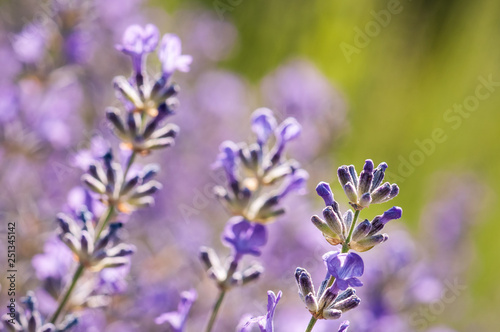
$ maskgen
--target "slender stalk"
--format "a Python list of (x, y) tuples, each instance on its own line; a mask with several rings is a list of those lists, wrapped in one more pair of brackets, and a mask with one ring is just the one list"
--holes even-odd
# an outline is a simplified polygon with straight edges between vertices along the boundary
[(50, 321), (54, 324), (69, 299), (72, 292), (78, 280), (83, 273), (83, 272), (85, 268), (82, 264), (79, 264), (79, 265), (73, 276), (72, 281), (64, 296), (57, 309), (53, 315)]
[(343, 245), (342, 249), (342, 253), (347, 253), (349, 250), (349, 244), (351, 240), (353, 232), (354, 229), (359, 215), (360, 214), (360, 210), (356, 210), (354, 216), (353, 221), (351, 224), (351, 225), (348, 236), (346, 240)]
[(98, 224), (101, 224), (100, 228), (95, 237), (94, 242), (95, 242), (99, 239), (102, 232), (105, 228), (108, 223), (112, 218), (112, 217), (114, 214), (114, 206), (109, 206), (106, 212), (107, 213), (103, 215), (104, 217), (103, 221), (102, 222), (98, 222)]
[(310, 320), (305, 332), (311, 332), (313, 328), (317, 321), (317, 319), (313, 317), (312, 316), (311, 320)]
[(222, 289), (219, 291), (219, 295), (216, 302), (213, 307), (209, 322), (208, 323), (205, 331), (208, 332), (212, 331), (213, 326), (215, 322), (218, 312), (225, 296), (226, 292), (226, 290)]
[[(353, 231), (360, 213), (360, 210), (356, 210), (354, 216), (349, 232), (348, 236), (345, 242), (342, 247), (342, 253), (347, 253), (349, 250), (349, 243), (351, 239)], [(311, 332), (313, 328), (317, 321), (317, 318), (313, 317), (312, 316), (305, 331), (306, 332)], [(334, 280), (335, 282), (335, 277), (331, 276), (330, 275), (326, 289), (327, 288), (333, 285)]]
[(136, 152), (134, 150), (131, 155), (128, 161), (124, 172), (123, 177), (122, 188), (125, 184), (126, 178), (131, 167), (134, 161), (136, 156)]
[(212, 309), (211, 315), (206, 327), (205, 332), (211, 332), (212, 330), (225, 295), (229, 289), (227, 286), (237, 268), (238, 264), (239, 257), (234, 257), (230, 265), (226, 275), (226, 279), (220, 284), (219, 289), (219, 295)]

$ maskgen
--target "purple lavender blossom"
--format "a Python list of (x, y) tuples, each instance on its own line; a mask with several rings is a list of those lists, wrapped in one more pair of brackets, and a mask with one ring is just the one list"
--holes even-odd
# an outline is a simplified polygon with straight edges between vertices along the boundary
[(89, 166), (96, 160), (101, 159), (110, 149), (110, 144), (101, 136), (95, 136), (91, 139), (89, 148), (80, 150), (73, 156), (71, 161), (74, 166), (78, 167), (83, 170), (88, 170)]
[(116, 46), (118, 50), (132, 57), (133, 70), (137, 73), (142, 73), (144, 60), (147, 54), (153, 52), (157, 47), (159, 39), (159, 32), (156, 26), (148, 23), (144, 28), (138, 25), (133, 25), (127, 28), (123, 36), (122, 44)]
[(252, 115), (252, 131), (257, 135), (257, 141), (260, 145), (264, 145), (267, 141), (273, 132), (277, 125), (276, 120), (270, 109), (264, 108), (258, 108)]
[(260, 224), (247, 222), (243, 217), (232, 217), (227, 224), (223, 236), (223, 242), (227, 245), (232, 247), (235, 262), (239, 260), (242, 256), (246, 254), (257, 256), (261, 255), (260, 247), (264, 246), (267, 242), (267, 232), (265, 226)]
[(190, 291), (186, 291), (181, 293), (181, 299), (179, 303), (177, 311), (165, 313), (155, 319), (155, 323), (159, 325), (161, 324), (168, 323), (174, 332), (183, 332), (185, 327), (186, 321), (191, 307), (197, 298), (197, 294), (195, 290), (191, 289)]
[(33, 64), (38, 62), (42, 59), (45, 54), (45, 49), (47, 41), (47, 33), (42, 26), (34, 24), (27, 24), (19, 34), (14, 37), (12, 44), (13, 49), (16, 53), (20, 61), (27, 63)]
[(44, 245), (44, 253), (42, 254), (35, 255), (32, 260), (32, 264), (36, 272), (37, 278), (40, 280), (44, 280), (50, 278), (61, 280), (66, 276), (74, 262), (73, 256), (71, 251), (58, 237), (53, 237), (46, 241)]
[(174, 34), (165, 34), (162, 39), (159, 51), (159, 58), (162, 64), (163, 71), (163, 75), (168, 78), (177, 70), (184, 72), (188, 72), (190, 69), (190, 65), (193, 60), (192, 56), (188, 55), (182, 55), (182, 50), (180, 38)]
[(338, 332), (345, 332), (347, 331), (350, 324), (350, 322), (348, 321), (344, 321), (339, 327)]
[(99, 272), (98, 279), (97, 291), (101, 294), (114, 294), (123, 293), (127, 287), (127, 283), (125, 279), (129, 274), (130, 270), (130, 261), (129, 263), (119, 267), (111, 268), (104, 269)]
[(329, 206), (334, 204), (334, 196), (331, 189), (329, 184), (325, 182), (321, 182), (317, 185), (316, 190), (317, 194), (324, 200), (326, 206)]
[(297, 120), (293, 118), (287, 118), (276, 128), (275, 133), (276, 138), (277, 142), (272, 160), (280, 160), (282, 154), (285, 148), (286, 144), (299, 136), (301, 131), (301, 127)]
[(364, 270), (364, 264), (362, 258), (354, 252), (345, 253), (341, 253), (338, 251), (332, 251), (323, 255), (323, 259), (327, 268), (329, 275), (335, 277), (334, 287), (343, 290), (347, 289), (349, 287), (359, 287), (364, 284), (356, 277), (362, 277)]
[(265, 315), (252, 318), (244, 325), (239, 329), (239, 332), (249, 332), (251, 324), (257, 323), (259, 327), (261, 332), (274, 332), (273, 320), (276, 307), (283, 293), (280, 290), (277, 295), (273, 291), (268, 291), (268, 297), (267, 314)]
[(386, 202), (396, 197), (399, 193), (399, 187), (395, 184), (391, 184), (388, 182), (382, 183), (385, 176), (385, 172), (388, 167), (385, 162), (380, 163), (376, 169), (371, 159), (366, 159), (363, 169), (358, 177), (354, 165), (348, 166), (344, 165), (338, 168), (338, 179), (346, 195), (350, 201), (350, 205), (356, 210), (361, 210), (368, 207), (371, 204), (378, 204)]
[(231, 186), (237, 183), (236, 173), (238, 156), (238, 146), (234, 142), (230, 141), (224, 141), (220, 146), (220, 153), (218, 154), (216, 162), (213, 165), (213, 167), (222, 167), (227, 175), (228, 182)]
[(286, 178), (284, 183), (283, 183), (281, 191), (278, 195), (280, 200), (289, 194), (289, 193), (296, 192), (300, 194), (305, 190), (305, 186), (308, 178), (309, 178), (309, 174), (303, 169), (300, 169), (295, 172)]

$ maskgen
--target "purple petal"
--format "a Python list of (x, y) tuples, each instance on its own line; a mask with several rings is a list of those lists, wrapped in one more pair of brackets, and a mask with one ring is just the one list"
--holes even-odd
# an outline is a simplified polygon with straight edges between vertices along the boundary
[(346, 332), (350, 324), (350, 322), (348, 321), (344, 321), (340, 326), (338, 330), (338, 332)]
[(279, 193), (280, 198), (283, 198), (290, 193), (296, 191), (296, 192), (300, 192), (305, 186), (307, 180), (309, 176), (307, 172), (304, 170), (300, 169), (295, 172), (286, 178), (284, 185), (282, 190), (280, 194)]
[(400, 219), (402, 215), (402, 209), (399, 207), (394, 206), (385, 212), (384, 212), (380, 219), (380, 222), (384, 225), (391, 220)]
[(277, 125), (276, 120), (273, 115), (272, 111), (266, 108), (260, 108), (253, 112), (252, 117), (252, 130), (257, 136), (257, 140), (260, 145), (262, 145), (266, 143), (269, 137)]
[(325, 182), (321, 182), (317, 185), (316, 190), (317, 194), (321, 197), (322, 197), (324, 201), (326, 206), (332, 205), (334, 202), (334, 197), (329, 184)]
[(288, 142), (296, 138), (300, 135), (301, 130), (301, 126), (300, 125), (295, 118), (289, 118), (285, 119), (279, 126), (276, 130), (276, 135), (280, 141), (281, 140), (284, 143)]

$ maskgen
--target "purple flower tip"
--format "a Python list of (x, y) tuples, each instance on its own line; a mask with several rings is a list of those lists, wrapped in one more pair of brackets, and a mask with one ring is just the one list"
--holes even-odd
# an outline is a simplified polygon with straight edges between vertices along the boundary
[(127, 28), (123, 36), (122, 45), (117, 45), (116, 48), (120, 51), (130, 56), (131, 56), (133, 65), (134, 71), (138, 72), (142, 72), (143, 60), (146, 54), (154, 51), (158, 44), (159, 38), (159, 32), (156, 26), (149, 24), (144, 27), (144, 28), (138, 25), (132, 25)]
[(323, 258), (329, 274), (336, 278), (334, 285), (343, 291), (349, 287), (359, 287), (363, 285), (361, 281), (357, 277), (363, 276), (364, 270), (364, 264), (362, 258), (357, 254), (352, 252), (346, 253), (341, 253), (338, 251), (333, 251), (325, 254)]
[(238, 332), (249, 332), (252, 324), (257, 323), (261, 332), (274, 332), (273, 320), (276, 307), (283, 293), (280, 290), (277, 295), (273, 291), (268, 291), (268, 300), (267, 311), (266, 315), (255, 317), (249, 319), (247, 318), (246, 324), (239, 328)]
[(155, 319), (155, 323), (159, 325), (168, 322), (172, 328), (174, 332), (183, 332), (188, 314), (191, 307), (197, 298), (197, 294), (195, 290), (191, 289), (192, 290), (181, 292), (181, 299), (178, 305), (177, 311), (169, 312), (165, 313), (161, 315)]
[(365, 164), (363, 168), (364, 171), (367, 172), (372, 173), (374, 170), (374, 164), (372, 160), (371, 159), (367, 159), (366, 161), (365, 159)]
[(221, 167), (225, 170), (229, 183), (233, 183), (236, 182), (236, 164), (238, 156), (238, 146), (234, 142), (230, 141), (225, 141), (221, 143), (219, 148), (220, 152), (218, 156), (216, 161), (213, 166), (216, 167)]
[(162, 64), (163, 71), (164, 75), (168, 77), (172, 75), (176, 70), (183, 72), (188, 72), (193, 59), (191, 55), (182, 55), (182, 51), (181, 40), (177, 35), (173, 34), (166, 34), (162, 39), (159, 51), (159, 58)]
[(265, 226), (259, 224), (251, 223), (240, 217), (232, 217), (229, 221), (222, 235), (223, 242), (232, 248), (236, 260), (245, 254), (249, 254), (251, 255), (258, 256), (262, 253), (259, 248), (263, 246), (267, 243), (267, 232)]
[(305, 170), (301, 169), (299, 169), (292, 174), (287, 177), (282, 190), (280, 194), (279, 195), (280, 199), (285, 197), (287, 195), (292, 192), (298, 192), (300, 193), (304, 188), (309, 175)]
[(296, 138), (300, 135), (301, 130), (301, 126), (300, 125), (295, 118), (290, 117), (290, 118), (285, 119), (279, 126), (276, 130), (276, 135), (281, 142), (285, 143), (290, 141)]
[(329, 184), (325, 182), (321, 182), (317, 185), (316, 190), (317, 194), (321, 197), (322, 197), (324, 201), (326, 206), (332, 205), (334, 202), (334, 197)]
[(258, 144), (262, 145), (266, 143), (270, 135), (276, 127), (277, 124), (272, 112), (272, 111), (266, 108), (259, 108), (253, 112), (252, 117), (252, 130), (257, 136)]
[(340, 326), (338, 330), (338, 332), (346, 332), (350, 324), (350, 322), (346, 320), (346, 321), (343, 322)]
[(383, 170), (384, 172), (388, 167), (387, 163), (383, 162), (379, 164), (378, 167), (379, 168)]
[(153, 52), (158, 44), (159, 38), (159, 32), (156, 26), (149, 24), (144, 27), (144, 28), (138, 25), (132, 25), (127, 28), (123, 36), (122, 45), (117, 45), (117, 49), (129, 55), (143, 55), (147, 53)]
[(402, 208), (394, 206), (385, 212), (384, 212), (380, 219), (380, 222), (384, 225), (391, 220), (400, 219), (402, 215)]

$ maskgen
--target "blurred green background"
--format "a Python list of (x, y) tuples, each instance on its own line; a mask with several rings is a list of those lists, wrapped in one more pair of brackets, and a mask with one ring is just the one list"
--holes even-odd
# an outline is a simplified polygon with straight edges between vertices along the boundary
[[(500, 86), (490, 87), (491, 91), (480, 88), (482, 93), (491, 92), (481, 100), (474, 97), (482, 78), (500, 83), (500, 48), (499, 44), (500, 22), (500, 1), (470, 1), (386, 1), (276, 0), (166, 1), (156, 0), (152, 3), (170, 10), (197, 4), (214, 11), (235, 24), (240, 34), (239, 47), (233, 58), (222, 65), (256, 82), (283, 62), (298, 55), (308, 57), (343, 92), (348, 104), (348, 117), (351, 128), (335, 149), (338, 164), (332, 166), (332, 180), (338, 165), (356, 163), (358, 168), (364, 158), (387, 161), (394, 179), (402, 188), (397, 204), (404, 207), (406, 221), (412, 230), (418, 230), (424, 204), (428, 203), (428, 188), (433, 185), (434, 175), (440, 172), (472, 172), (491, 189), (473, 232), (475, 259), (466, 278), (473, 301), (465, 316), (454, 317), (451, 306), (444, 314), (452, 318), (456, 326), (477, 331), (481, 328), (471, 328), (475, 323), (489, 331), (497, 325), (500, 302), (500, 267), (497, 241), (500, 228), (497, 189), (500, 185), (500, 158), (499, 154)], [(428, 142), (436, 128), (440, 127), (444, 142), (436, 143), (434, 151), (425, 155), (415, 141)], [(462, 114), (453, 111), (453, 106), (468, 104)], [(408, 177), (404, 164), (411, 161), (414, 169)]]

